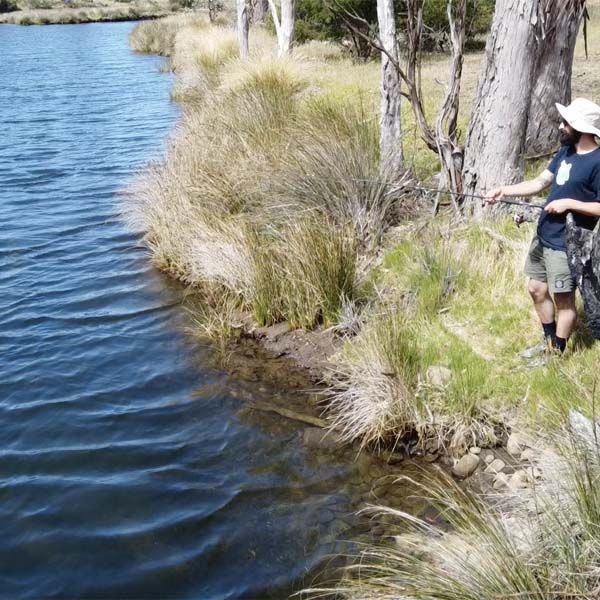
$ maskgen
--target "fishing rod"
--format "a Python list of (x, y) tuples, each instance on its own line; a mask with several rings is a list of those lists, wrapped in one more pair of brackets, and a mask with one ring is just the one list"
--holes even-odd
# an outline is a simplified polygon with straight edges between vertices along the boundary
[[(487, 197), (482, 195), (458, 192), (453, 192), (449, 190), (440, 190), (436, 188), (421, 186), (403, 186), (407, 189), (411, 189), (416, 191), (420, 191), (440, 193), (446, 193), (455, 196), (477, 199), (483, 200), (487, 202)], [(542, 205), (503, 198), (495, 202), (513, 205), (533, 208), (541, 210), (544, 208)]]
[[(432, 193), (445, 193), (454, 196), (466, 198), (470, 198), (483, 200), (487, 202), (487, 197), (482, 195), (477, 194), (457, 192), (419, 185), (417, 186), (405, 184), (388, 182), (379, 180), (371, 179), (349, 178), (353, 181), (367, 183), (374, 183), (390, 187), (398, 187), (402, 189)], [(544, 206), (538, 204), (503, 198), (495, 202), (511, 205), (520, 206), (543, 210)]]

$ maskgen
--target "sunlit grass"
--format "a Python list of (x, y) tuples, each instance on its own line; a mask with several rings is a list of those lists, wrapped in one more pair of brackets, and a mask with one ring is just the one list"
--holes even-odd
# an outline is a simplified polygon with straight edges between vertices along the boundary
[(597, 441), (573, 432), (564, 431), (553, 441), (562, 448), (559, 452), (548, 452), (544, 464), (546, 481), (519, 492), (518, 497), (505, 492), (492, 506), (470, 490), (461, 488), (449, 476), (427, 477), (426, 482), (410, 482), (441, 516), (438, 523), (397, 510), (381, 507), (370, 507), (370, 512), (385, 514), (388, 521), (394, 519), (398, 527), (390, 526), (385, 543), (365, 548), (356, 564), (346, 569), (344, 579), (333, 589), (314, 589), (305, 591), (305, 597), (331, 597), (348, 599), (369, 598), (413, 600), (473, 600), (520, 597), (543, 600), (575, 598), (590, 600), (597, 598), (600, 581), (600, 545), (598, 541), (600, 522), (600, 497), (598, 485), (600, 469)]

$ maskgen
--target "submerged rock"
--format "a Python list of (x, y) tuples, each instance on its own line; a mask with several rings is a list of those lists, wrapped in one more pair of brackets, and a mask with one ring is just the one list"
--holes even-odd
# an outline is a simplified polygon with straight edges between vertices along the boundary
[(313, 447), (335, 450), (340, 449), (341, 443), (336, 433), (330, 430), (313, 427), (307, 427), (303, 433), (303, 443), (309, 447)]
[(499, 473), (504, 469), (506, 465), (505, 464), (502, 460), (498, 459), (494, 459), (493, 461), (489, 463), (485, 471), (488, 473)]
[(493, 487), (493, 488), (497, 490), (508, 486), (509, 482), (509, 478), (506, 474), (502, 472), (498, 472), (494, 480)]

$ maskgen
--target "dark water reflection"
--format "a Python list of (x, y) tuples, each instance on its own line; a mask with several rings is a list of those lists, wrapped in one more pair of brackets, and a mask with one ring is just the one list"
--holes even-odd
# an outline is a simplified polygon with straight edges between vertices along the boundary
[(281, 598), (311, 582), (335, 550), (334, 540), (355, 538), (365, 523), (349, 514), (362, 504), (374, 480), (384, 474), (378, 462), (303, 444), (304, 428), (278, 416), (245, 409), (248, 397), (287, 404), (300, 401), (250, 361), (227, 370), (218, 365), (213, 351), (186, 337), (182, 290), (153, 269), (135, 237), (119, 223), (117, 193), (144, 162), (159, 155), (178, 110), (168, 102), (170, 77), (159, 74), (159, 59), (132, 55), (126, 47), (131, 24), (0, 28), (0, 417), (0, 596), (12, 598), (67, 597), (106, 598)]

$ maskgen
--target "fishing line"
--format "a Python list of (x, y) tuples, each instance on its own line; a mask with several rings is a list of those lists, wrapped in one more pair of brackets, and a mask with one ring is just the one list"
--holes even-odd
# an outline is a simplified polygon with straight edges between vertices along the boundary
[[(468, 193), (457, 192), (424, 186), (416, 186), (407, 184), (382, 181), (383, 180), (355, 178), (351, 177), (346, 179), (356, 182), (376, 184), (389, 187), (397, 187), (399, 191), (406, 190), (417, 191), (440, 194), (448, 194), (452, 196), (477, 199), (487, 201), (487, 197), (483, 195)], [(544, 206), (538, 204), (521, 201), (502, 198), (494, 203), (500, 203), (533, 208), (539, 210), (543, 210)], [(306, 177), (314, 179), (334, 181), (334, 177), (327, 178), (314, 175), (303, 174), (302, 177)]]

